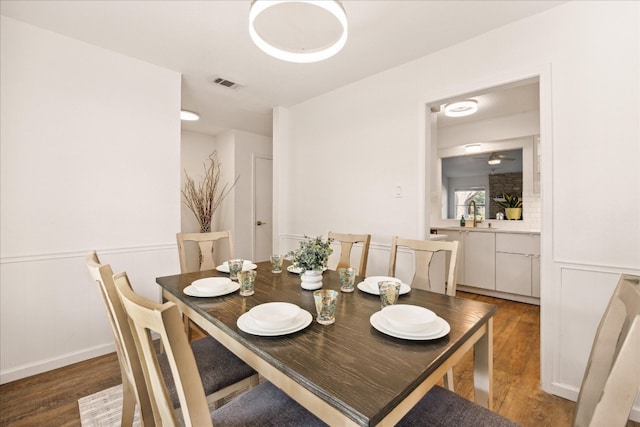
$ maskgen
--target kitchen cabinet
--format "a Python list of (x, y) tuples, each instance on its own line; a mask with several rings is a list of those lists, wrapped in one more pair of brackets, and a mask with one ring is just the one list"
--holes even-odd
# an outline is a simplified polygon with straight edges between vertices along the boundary
[(468, 231), (463, 228), (438, 228), (436, 233), (447, 235), (447, 241), (458, 241), (463, 245), (459, 255), (458, 266), (458, 281), (459, 289), (464, 291), (488, 295), (535, 304), (539, 303), (540, 293), (540, 234), (535, 232), (480, 230), (472, 229)]
[(495, 289), (495, 234), (478, 232), (464, 231), (464, 249), (465, 257), (464, 262), (465, 278), (464, 285), (491, 290)]
[[(460, 284), (465, 284), (465, 276), (464, 263), (465, 257), (464, 250), (465, 246), (464, 241), (464, 234), (463, 232), (448, 230), (441, 230), (440, 233), (448, 235), (446, 241), (456, 241), (460, 242), (458, 258), (457, 283)], [(448, 274), (448, 268), (450, 260), (450, 255), (451, 254), (447, 253), (445, 267), (446, 265), (445, 278)]]
[(540, 240), (538, 234), (524, 234), (498, 233), (496, 237), (496, 260), (495, 290), (520, 295), (540, 297), (540, 262), (539, 258), (540, 252)]
[(487, 289), (495, 290), (495, 237), (494, 233), (481, 233), (469, 231), (456, 231), (445, 229), (437, 231), (438, 233), (447, 234), (447, 241), (460, 241), (461, 248), (458, 260), (458, 274), (457, 281), (459, 285), (464, 285)]

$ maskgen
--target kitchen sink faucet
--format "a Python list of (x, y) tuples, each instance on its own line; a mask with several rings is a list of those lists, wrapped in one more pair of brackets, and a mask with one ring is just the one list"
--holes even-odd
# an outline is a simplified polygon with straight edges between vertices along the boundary
[[(470, 200), (468, 204), (468, 214), (471, 213), (473, 214), (473, 227), (476, 228), (477, 226), (476, 217), (477, 219), (477, 206), (475, 201), (474, 200)], [(472, 208), (473, 205), (473, 210)]]

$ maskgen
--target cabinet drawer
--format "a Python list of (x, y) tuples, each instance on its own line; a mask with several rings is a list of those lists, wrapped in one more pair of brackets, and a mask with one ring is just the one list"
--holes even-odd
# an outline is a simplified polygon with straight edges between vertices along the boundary
[(540, 255), (540, 236), (537, 234), (522, 234), (496, 233), (496, 252), (515, 253), (530, 255)]

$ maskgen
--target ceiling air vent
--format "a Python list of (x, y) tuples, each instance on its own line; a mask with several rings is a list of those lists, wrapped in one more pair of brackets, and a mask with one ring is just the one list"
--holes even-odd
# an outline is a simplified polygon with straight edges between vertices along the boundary
[(221, 86), (232, 89), (237, 89), (241, 87), (242, 87), (242, 85), (227, 79), (220, 77), (214, 77), (211, 81), (212, 84)]

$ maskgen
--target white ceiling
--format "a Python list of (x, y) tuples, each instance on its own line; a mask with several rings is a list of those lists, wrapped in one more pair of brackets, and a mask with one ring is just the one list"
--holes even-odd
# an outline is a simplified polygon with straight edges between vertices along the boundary
[[(274, 59), (261, 52), (250, 40), (248, 33), (249, 0), (215, 1), (56, 1), (1, 0), (0, 12), (4, 15), (117, 52), (182, 73), (182, 108), (198, 112), (202, 116), (199, 122), (183, 123), (183, 129), (214, 135), (228, 129), (237, 129), (269, 136), (272, 132), (272, 108), (276, 106), (290, 106), (382, 71), (424, 56), (496, 28), (559, 5), (565, 1), (512, 0), (508, 1), (383, 1), (347, 0), (342, 2), (349, 21), (349, 37), (343, 51), (323, 62), (311, 64), (295, 64)], [(208, 81), (217, 76), (239, 83), (244, 86), (235, 90), (211, 85)]]

